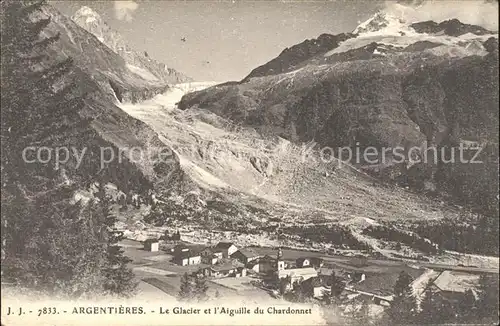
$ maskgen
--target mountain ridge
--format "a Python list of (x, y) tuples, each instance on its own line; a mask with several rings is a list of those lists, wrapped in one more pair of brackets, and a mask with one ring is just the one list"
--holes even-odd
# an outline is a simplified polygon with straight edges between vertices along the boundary
[[(283, 51), (278, 57), (257, 68), (241, 82), (219, 85), (183, 96), (179, 109), (200, 109), (209, 111), (265, 134), (277, 135), (291, 141), (300, 143), (314, 140), (321, 146), (339, 147), (352, 146), (358, 141), (362, 147), (370, 146), (401, 147), (421, 146), (427, 141), (438, 146), (445, 146), (444, 140), (452, 136), (454, 143), (467, 139), (478, 137), (494, 144), (497, 140), (498, 112), (496, 108), (498, 101), (498, 91), (495, 87), (498, 76), (494, 69), (498, 66), (498, 52), (494, 47), (499, 35), (452, 19), (438, 24), (425, 23), (416, 26), (433, 26), (431, 32), (436, 34), (419, 33), (406, 25), (407, 34), (391, 30), (388, 36), (384, 34), (385, 25), (378, 29), (357, 34), (340, 34), (344, 41), (338, 42), (335, 36), (321, 36), (327, 40), (335, 40), (316, 51), (307, 51), (316, 42), (308, 40)], [(396, 174), (415, 183), (414, 187), (427, 187), (422, 184), (430, 180), (432, 185), (424, 192), (447, 189), (471, 205), (487, 200), (491, 204), (477, 205), (492, 208), (496, 200), (494, 182), (488, 190), (478, 184), (476, 178), (492, 179), (495, 174), (494, 161), (495, 150), (488, 148), (488, 169), (475, 171), (458, 165), (445, 173), (447, 180), (435, 180), (435, 167), (427, 170), (418, 165), (410, 171), (400, 170)], [(460, 173), (465, 175), (461, 191), (451, 185)], [(458, 36), (442, 35), (442, 31)], [(456, 83), (469, 86), (452, 87)], [(475, 93), (484, 96), (476, 100)], [(469, 107), (477, 108), (473, 113)], [(397, 170), (403, 167), (390, 167)]]
[(166, 83), (172, 84), (192, 81), (192, 78), (188, 77), (174, 69), (152, 58), (145, 52), (136, 51), (129, 46), (124, 38), (117, 32), (111, 29), (111, 28), (96, 11), (87, 6), (84, 6), (75, 12), (71, 19), (78, 25), (94, 35), (104, 44), (120, 56), (129, 64), (132, 71), (144, 77), (150, 75), (149, 79), (158, 79)]
[[(73, 72), (79, 92), (85, 99), (86, 106), (79, 112), (82, 119), (92, 118), (90, 126), (80, 138), (75, 135), (79, 147), (89, 147), (88, 158), (84, 169), (78, 169), (72, 164), (67, 164), (67, 177), (78, 179), (79, 175), (96, 175), (105, 171), (99, 172), (101, 163), (99, 159), (101, 149), (109, 147), (115, 154), (122, 153), (123, 157), (112, 162), (105, 169), (113, 181), (125, 189), (132, 189), (142, 193), (154, 185), (169, 185), (173, 188), (180, 185), (174, 181), (182, 177), (182, 172), (179, 168), (178, 158), (173, 154), (169, 163), (159, 168), (153, 160), (135, 160), (128, 149), (138, 147), (154, 152), (167, 147), (159, 138), (157, 134), (144, 123), (123, 112), (117, 104), (124, 102), (137, 102), (146, 100), (166, 91), (169, 87), (165, 81), (145, 79), (131, 71), (123, 58), (99, 41), (97, 37), (79, 26), (50, 5), (43, 5), (41, 13), (33, 19), (50, 18), (52, 22), (41, 32), (44, 37), (59, 35), (59, 40), (50, 45), (48, 50), (50, 58), (47, 65), (71, 57), (74, 63)], [(121, 161), (126, 166), (127, 172), (118, 172)]]

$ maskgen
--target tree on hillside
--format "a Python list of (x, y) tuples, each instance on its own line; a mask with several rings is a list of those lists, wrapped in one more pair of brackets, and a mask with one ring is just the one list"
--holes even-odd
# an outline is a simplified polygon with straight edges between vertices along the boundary
[(198, 302), (202, 302), (207, 301), (208, 298), (207, 293), (208, 289), (208, 285), (206, 283), (205, 277), (201, 276), (194, 276), (195, 280), (194, 281), (194, 287), (195, 297)]
[(39, 35), (50, 22), (50, 18), (34, 20), (33, 15), (40, 12), (45, 1), (2, 1), (2, 36), (1, 40), (2, 48), (1, 121), (2, 159), (2, 178), (8, 185), (37, 175), (41, 167), (35, 164), (28, 165), (21, 155), (26, 147), (39, 145), (54, 146), (65, 145), (68, 136), (86, 127), (89, 121), (81, 118), (78, 113), (84, 104), (82, 96), (76, 96), (76, 85), (73, 81), (71, 75), (73, 64), (72, 59), (68, 58), (60, 62), (50, 63), (45, 53), (48, 47), (59, 39), (59, 35), (42, 39)]
[(180, 290), (178, 296), (179, 300), (182, 301), (190, 301), (194, 299), (196, 295), (193, 282), (192, 277), (186, 272), (181, 278)]
[(483, 319), (487, 321), (498, 323), (499, 317), (499, 281), (497, 277), (484, 274), (480, 277), (479, 283), (477, 308), (478, 317)]
[(374, 318), (370, 314), (370, 309), (369, 305), (365, 299), (359, 304), (355, 304), (358, 302), (353, 302), (351, 309), (347, 315), (344, 320), (344, 324), (351, 325), (365, 325), (363, 326), (371, 325)]
[(1, 173), (2, 183), (1, 187), (2, 225), (7, 228), (2, 230), (2, 274), (24, 287), (78, 298), (95, 292), (102, 286), (103, 247), (96, 237), (96, 221), (90, 216), (85, 215), (86, 211), (82, 205), (72, 203), (75, 187), (67, 186), (60, 179), (61, 172), (53, 163), (43, 164), (39, 162), (29, 163), (25, 160), (34, 156), (22, 157), (23, 150), (30, 146), (44, 146), (52, 148), (70, 143), (78, 133), (87, 128), (89, 121), (80, 117), (79, 112), (84, 106), (83, 95), (78, 93), (72, 77), (72, 60), (69, 58), (60, 62), (55, 62), (45, 54), (49, 46), (58, 40), (58, 35), (42, 38), (40, 33), (50, 24), (50, 18), (38, 19), (35, 15), (40, 14), (45, 1), (6, 1), (0, 3), (0, 16), (2, 25), (1, 52)]
[(430, 285), (432, 284), (432, 280), (425, 289), (424, 294), (422, 301), (420, 305), (420, 311), (416, 317), (416, 321), (420, 323), (427, 324), (440, 324), (450, 322), (452, 322), (454, 317), (454, 309), (447, 301), (442, 298), (440, 294), (435, 292)]
[(393, 300), (390, 307), (388, 308), (387, 312), (392, 322), (396, 324), (408, 324), (414, 322), (414, 317), (417, 311), (417, 306), (415, 297), (413, 295), (413, 291), (411, 285), (412, 279), (410, 275), (402, 270), (396, 282), (394, 289), (394, 295)]
[(132, 271), (128, 266), (131, 260), (124, 255), (123, 249), (119, 246), (119, 242), (124, 239), (123, 232), (116, 229), (117, 217), (111, 213), (109, 196), (105, 193), (104, 183), (100, 182), (99, 187), (98, 208), (102, 218), (102, 225), (103, 225), (101, 238), (106, 248), (106, 266), (104, 270), (104, 274), (106, 278), (104, 285), (104, 290), (108, 293), (114, 295), (127, 297), (133, 295), (137, 284), (134, 280), (134, 275)]
[(288, 274), (287, 276), (283, 278), (279, 278), (278, 283), (278, 290), (280, 294), (280, 295), (284, 295), (286, 293), (291, 282), (291, 278)]
[(4, 275), (7, 279), (15, 281), (18, 285), (49, 294), (54, 294), (60, 296), (77, 298), (88, 295), (102, 294), (101, 288), (104, 277), (102, 271), (105, 258), (104, 249), (96, 235), (94, 224), (91, 215), (87, 215), (81, 204), (70, 204), (71, 196), (74, 189), (69, 188), (58, 188), (50, 192), (50, 196), (43, 196), (27, 201), (25, 209), (12, 223), (8, 230), (9, 240), (6, 244), (6, 256), (2, 263)]
[(460, 299), (455, 308), (457, 317), (458, 317), (458, 322), (463, 323), (472, 321), (476, 318), (477, 314), (477, 301), (473, 291), (469, 288), (464, 294), (464, 296)]
[(335, 300), (339, 298), (345, 288), (345, 284), (343, 283), (341, 279), (336, 276), (335, 271), (332, 271), (328, 284), (329, 285), (331, 289), (330, 293), (330, 297)]

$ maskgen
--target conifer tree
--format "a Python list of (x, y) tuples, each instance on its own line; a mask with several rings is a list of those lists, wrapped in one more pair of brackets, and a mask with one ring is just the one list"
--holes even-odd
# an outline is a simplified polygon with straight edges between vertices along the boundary
[(415, 297), (413, 295), (413, 291), (411, 285), (412, 280), (410, 275), (402, 270), (396, 282), (394, 289), (394, 295), (392, 303), (388, 310), (388, 314), (392, 322), (396, 324), (409, 324), (414, 322), (414, 318), (417, 312), (417, 306)]
[(455, 308), (459, 319), (458, 322), (463, 323), (472, 321), (476, 318), (477, 314), (477, 305), (476, 298), (472, 290), (469, 289), (465, 291), (464, 296), (460, 299)]
[(418, 313), (417, 320), (419, 323), (428, 324), (440, 324), (450, 322), (452, 322), (454, 318), (454, 312), (451, 306), (447, 301), (443, 299), (439, 293), (435, 293), (429, 283), (429, 285), (426, 288), (423, 299), (420, 305), (420, 312)]
[(187, 272), (184, 274), (181, 279), (180, 290), (178, 296), (179, 300), (182, 301), (190, 301), (195, 297), (195, 293), (193, 284), (192, 279)]
[(202, 276), (194, 276), (194, 288), (196, 300), (199, 302), (203, 302), (207, 300), (208, 298), (207, 294), (208, 288), (208, 286), (204, 277)]
[(134, 280), (134, 275), (132, 271), (128, 266), (131, 260), (124, 255), (123, 249), (119, 246), (119, 242), (124, 239), (123, 232), (116, 230), (116, 216), (112, 214), (110, 206), (110, 200), (108, 195), (106, 194), (103, 181), (99, 185), (99, 206), (102, 217), (103, 228), (102, 233), (101, 240), (105, 241), (106, 251), (106, 266), (104, 270), (105, 279), (104, 286), (104, 290), (108, 293), (114, 295), (127, 297), (133, 295), (137, 284)]
[(483, 319), (487, 322), (493, 322), (498, 323), (499, 317), (499, 281), (497, 277), (482, 274), (480, 278), (478, 292), (479, 292), (477, 306), (478, 317)]
[(330, 296), (332, 300), (337, 300), (345, 288), (345, 284), (337, 277), (336, 276), (335, 271), (332, 271), (329, 281), (329, 285), (331, 289), (330, 292)]
[(1, 148), (1, 183), (2, 229), (2, 272), (10, 279), (30, 288), (78, 297), (94, 291), (102, 281), (100, 272), (102, 248), (93, 236), (93, 226), (89, 224), (90, 220), (81, 217), (83, 206), (71, 204), (74, 188), (61, 186), (57, 179), (58, 172), (52, 164), (27, 163), (21, 154), (27, 146), (44, 146), (53, 147), (65, 144), (70, 136), (86, 128), (89, 121), (80, 117), (78, 113), (83, 106), (83, 94), (76, 95), (76, 88), (71, 75), (73, 61), (69, 58), (61, 62), (53, 62), (46, 54), (48, 47), (59, 39), (58, 35), (43, 38), (39, 35), (50, 23), (50, 18), (38, 18), (45, 1), (18, 1), (9, 0), (0, 2), (0, 16), (2, 29), (1, 46)]

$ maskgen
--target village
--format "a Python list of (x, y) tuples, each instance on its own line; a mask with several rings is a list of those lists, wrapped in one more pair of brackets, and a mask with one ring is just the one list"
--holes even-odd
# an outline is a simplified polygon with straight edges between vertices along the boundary
[(374, 313), (380, 312), (390, 305), (394, 297), (393, 289), (397, 279), (403, 272), (410, 276), (414, 294), (418, 301), (429, 287), (451, 302), (458, 302), (470, 291), (476, 292), (481, 274), (494, 274), (494, 271), (454, 266), (416, 266), (394, 261), (367, 260), (360, 258), (337, 257), (316, 252), (310, 252), (278, 247), (239, 247), (236, 243), (223, 241), (210, 245), (193, 244), (181, 240), (181, 236), (178, 232), (171, 235), (147, 240), (142, 242), (126, 240), (122, 243), (126, 253), (132, 260), (133, 270), (138, 279), (140, 292), (156, 292), (172, 299), (178, 299), (183, 276), (200, 277), (206, 280), (208, 287), (207, 298), (232, 298), (246, 302), (259, 302), (263, 300), (277, 300), (296, 301), (298, 291), (302, 302), (322, 302), (334, 292), (341, 297), (344, 307), (362, 302), (368, 303)]

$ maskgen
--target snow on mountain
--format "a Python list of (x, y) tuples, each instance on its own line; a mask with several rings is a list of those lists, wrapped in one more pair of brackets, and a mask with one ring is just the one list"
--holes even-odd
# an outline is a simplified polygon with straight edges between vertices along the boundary
[(464, 24), (457, 20), (449, 20), (438, 24), (432, 21), (415, 23), (413, 20), (416, 16), (411, 10), (416, 10), (405, 6), (396, 5), (391, 12), (380, 11), (370, 18), (356, 27), (353, 32), (356, 37), (348, 39), (343, 42), (337, 47), (325, 53), (323, 57), (329, 57), (335, 54), (341, 53), (366, 46), (372, 43), (376, 43), (381, 45), (401, 48), (405, 48), (418, 42), (430, 42), (443, 45), (444, 47), (431, 52), (455, 56), (486, 55), (487, 51), (480, 45), (491, 37), (498, 37), (498, 33), (489, 31), (481, 27), (472, 25)]
[[(207, 88), (211, 87), (217, 84), (217, 82), (211, 81), (206, 81), (202, 82), (194, 82), (182, 83), (170, 85), (168, 90), (165, 92), (157, 95), (153, 98), (149, 100), (141, 102), (142, 106), (151, 107), (161, 107), (168, 110), (174, 109), (183, 96), (196, 91), (200, 91)], [(122, 108), (128, 108), (133, 107), (133, 103), (128, 105), (122, 105)]]
[(382, 11), (378, 12), (372, 17), (359, 25), (354, 29), (353, 34), (370, 33), (384, 33), (385, 35), (392, 34), (397, 35), (408, 30), (408, 26), (406, 22), (402, 17), (398, 17), (394, 15)]
[(129, 64), (129, 68), (134, 73), (148, 80), (155, 80), (162, 81), (166, 83), (179, 83), (192, 80), (190, 78), (175, 70), (166, 66), (165, 63), (159, 62), (153, 59), (146, 53), (142, 51), (137, 51), (129, 46), (124, 38), (120, 34), (115, 31), (104, 21), (100, 15), (88, 6), (82, 6), (71, 18), (74, 22), (98, 38), (103, 43), (113, 51), (118, 54)]

